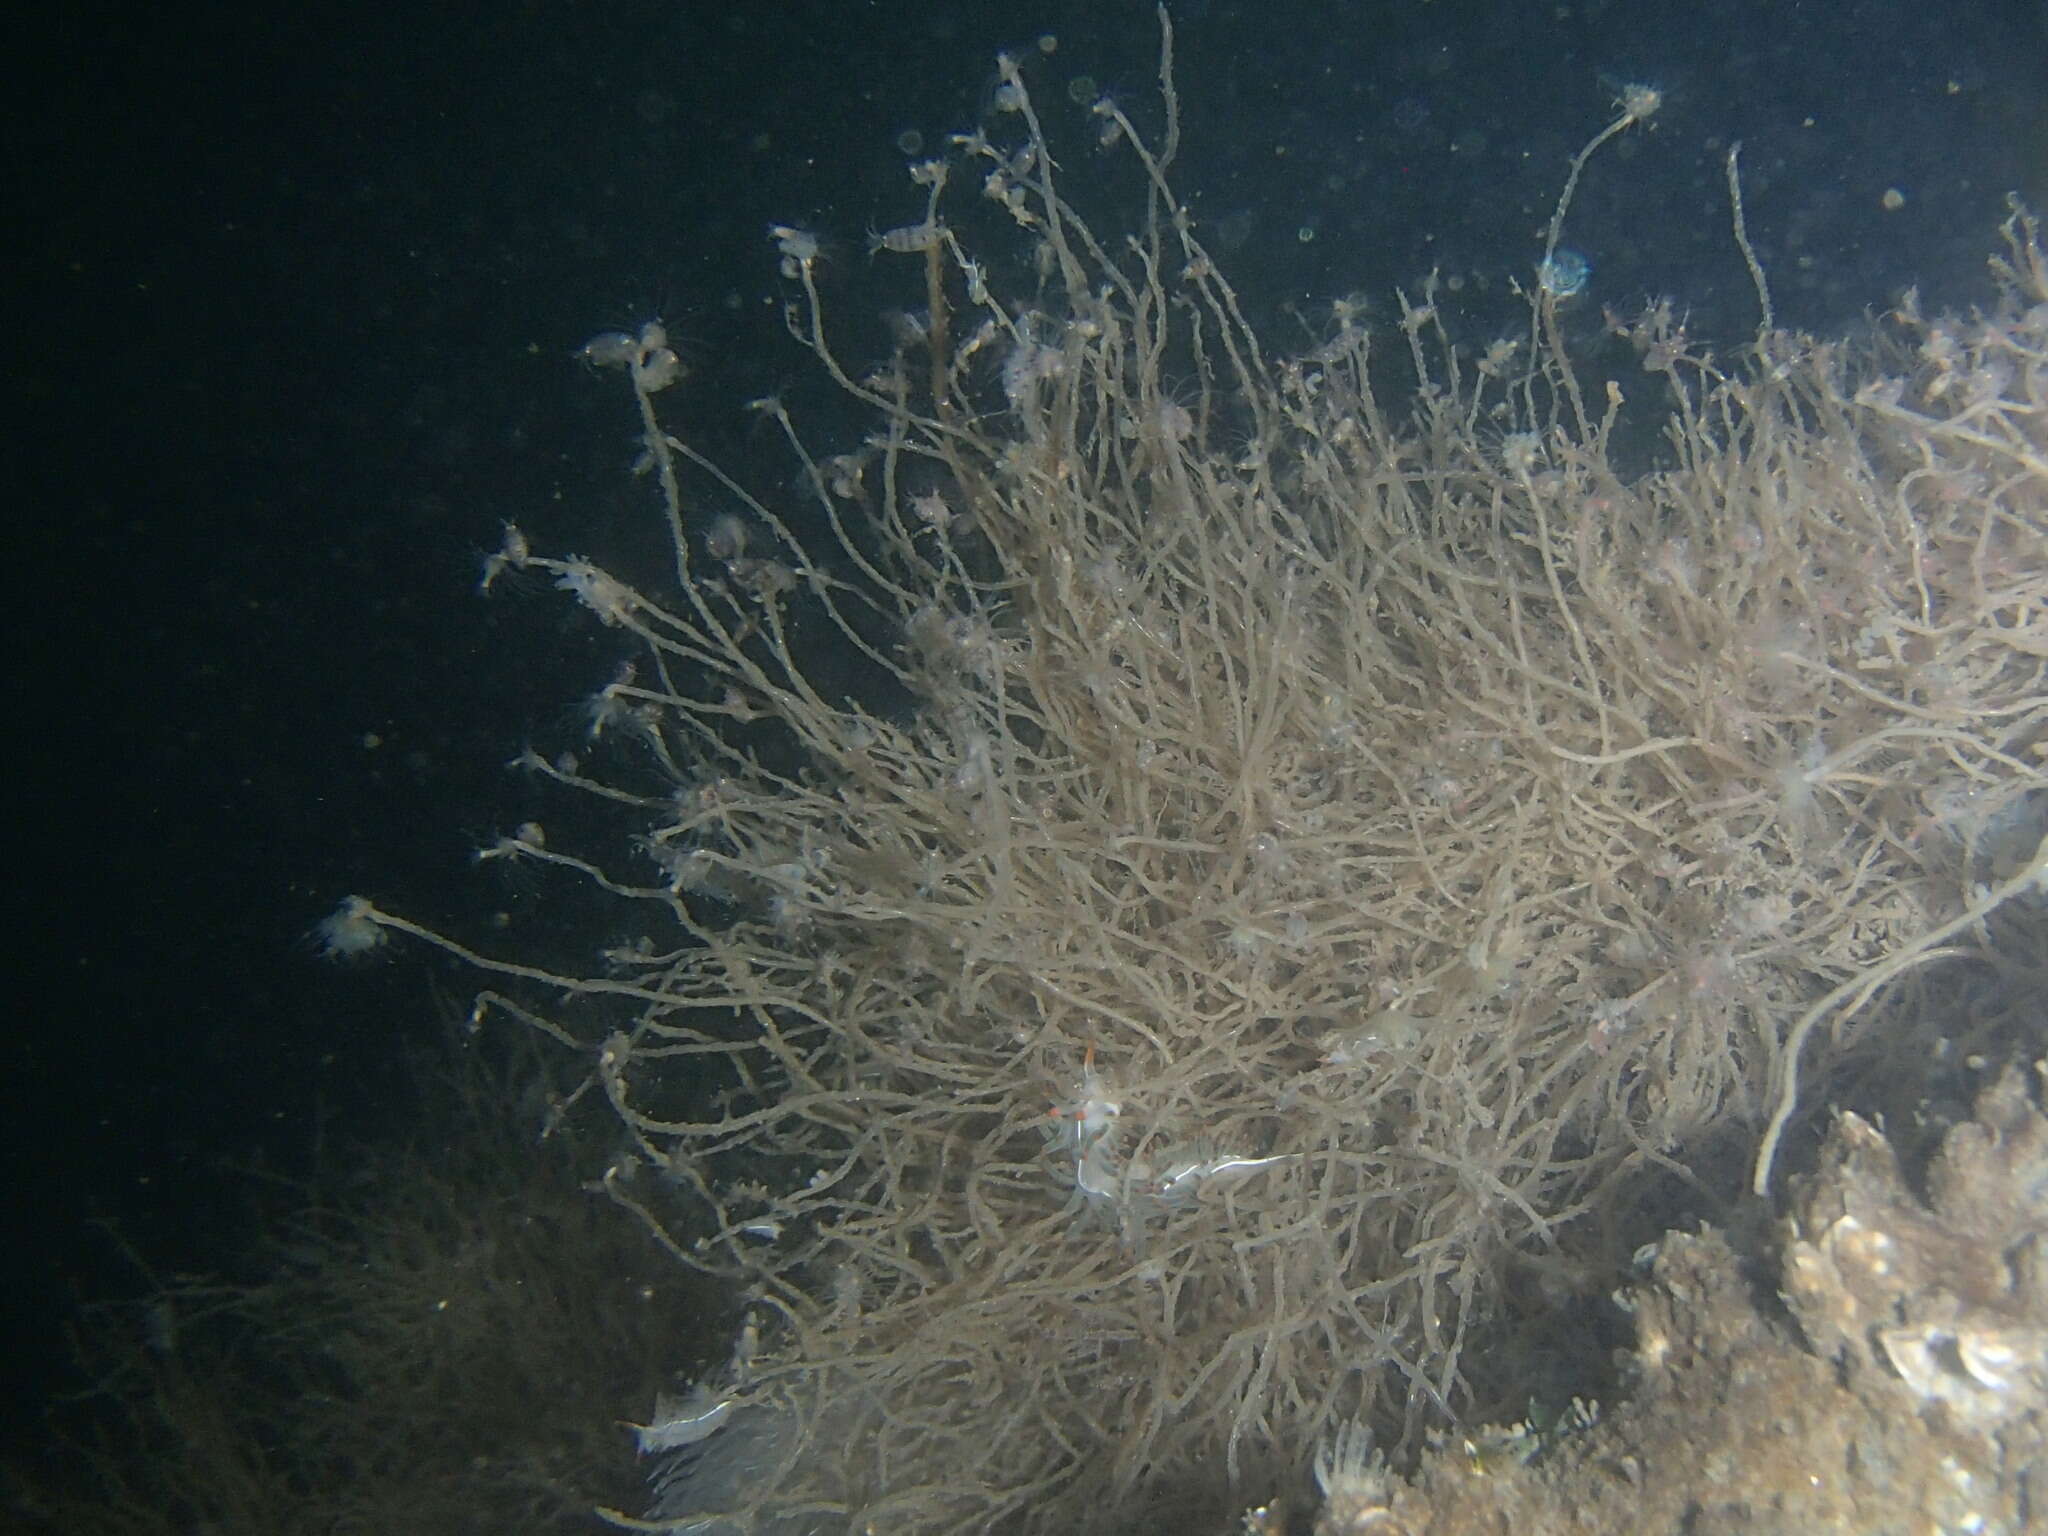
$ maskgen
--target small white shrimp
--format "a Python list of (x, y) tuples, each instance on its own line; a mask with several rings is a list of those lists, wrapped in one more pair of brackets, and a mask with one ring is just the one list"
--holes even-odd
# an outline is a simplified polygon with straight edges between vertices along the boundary
[(1056, 1106), (1048, 1113), (1065, 1122), (1061, 1138), (1075, 1153), (1075, 1186), (1090, 1199), (1111, 1199), (1120, 1192), (1122, 1181), (1116, 1158), (1115, 1124), (1122, 1111), (1122, 1102), (1109, 1096), (1109, 1089), (1094, 1067), (1094, 1051), (1091, 1045), (1086, 1052), (1077, 1098), (1066, 1106)]
[(1076, 1160), (1075, 1181), (1077, 1189), (1091, 1200), (1114, 1200), (1120, 1195), (1123, 1185), (1123, 1177), (1117, 1161), (1114, 1132), (1106, 1130), (1084, 1145)]
[(867, 241), (870, 255), (884, 250), (902, 254), (928, 251), (943, 242), (945, 227), (935, 220), (927, 220), (919, 224), (906, 225), (870, 233)]
[(1219, 1185), (1234, 1183), (1262, 1169), (1290, 1161), (1296, 1154), (1280, 1154), (1261, 1157), (1247, 1157), (1225, 1154), (1200, 1158), (1180, 1160), (1168, 1166), (1150, 1186), (1149, 1192), (1159, 1199), (1172, 1202), (1192, 1196), (1204, 1182), (1213, 1180)]
[(655, 1413), (648, 1424), (627, 1423), (635, 1433), (639, 1455), (657, 1454), (699, 1444), (715, 1433), (731, 1415), (736, 1399), (730, 1395), (714, 1393), (700, 1382), (687, 1399), (678, 1400), (663, 1394), (657, 1397)]
[(1110, 1097), (1106, 1084), (1094, 1067), (1094, 1047), (1090, 1045), (1084, 1055), (1084, 1068), (1078, 1088), (1078, 1096), (1069, 1108), (1057, 1106), (1049, 1112), (1057, 1118), (1071, 1122), (1068, 1134), (1072, 1144), (1083, 1149), (1111, 1130), (1122, 1111), (1122, 1102)]

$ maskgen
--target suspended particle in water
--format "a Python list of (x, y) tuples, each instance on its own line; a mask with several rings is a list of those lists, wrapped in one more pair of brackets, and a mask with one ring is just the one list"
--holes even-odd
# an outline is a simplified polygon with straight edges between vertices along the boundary
[(1223, 216), (1215, 224), (1212, 248), (1226, 254), (1235, 251), (1244, 245), (1256, 229), (1257, 215), (1252, 209), (1245, 208), (1235, 210)]
[(1567, 299), (1579, 293), (1585, 286), (1590, 274), (1590, 263), (1582, 254), (1572, 249), (1560, 247), (1538, 265), (1537, 272), (1538, 285), (1544, 293), (1554, 299)]

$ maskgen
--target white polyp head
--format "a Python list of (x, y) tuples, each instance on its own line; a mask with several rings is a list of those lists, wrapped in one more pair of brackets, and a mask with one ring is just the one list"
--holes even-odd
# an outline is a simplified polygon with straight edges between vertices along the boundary
[(337, 910), (315, 926), (312, 937), (326, 958), (341, 960), (361, 959), (387, 943), (388, 934), (377, 920), (374, 907), (359, 895), (346, 898)]
[(1616, 103), (1625, 119), (1632, 123), (1645, 121), (1656, 114), (1662, 104), (1662, 93), (1660, 89), (1644, 83), (1631, 83), (1624, 85)]

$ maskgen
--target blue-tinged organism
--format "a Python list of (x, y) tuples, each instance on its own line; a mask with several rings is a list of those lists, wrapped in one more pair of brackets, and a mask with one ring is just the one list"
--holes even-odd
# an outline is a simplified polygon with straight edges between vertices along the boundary
[(1537, 279), (1542, 292), (1554, 299), (1567, 299), (1579, 293), (1589, 279), (1591, 267), (1586, 257), (1571, 248), (1558, 248), (1537, 266)]

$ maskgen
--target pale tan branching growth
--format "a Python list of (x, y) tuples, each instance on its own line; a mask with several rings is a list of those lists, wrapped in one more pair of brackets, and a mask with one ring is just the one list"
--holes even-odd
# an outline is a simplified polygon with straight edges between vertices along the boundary
[(1619, 114), (1589, 140), (1572, 158), (1565, 183), (1547, 231), (1543, 261), (1547, 264), (1555, 257), (1565, 219), (1584, 170), (1593, 155), (1612, 139), (1630, 128), (1647, 122), (1662, 108), (1662, 92), (1647, 84), (1633, 83), (1625, 86), (1614, 102)]
[[(1626, 471), (1607, 451), (1620, 393), (1590, 422), (1562, 403), (1572, 363), (1550, 343), (1521, 380), (1457, 357), (1419, 306), (1406, 335), (1426, 388), (1412, 403), (1377, 400), (1366, 333), (1354, 327), (1310, 363), (1268, 359), (1131, 118), (1104, 107), (1153, 188), (1151, 218), (1126, 242), (1080, 219), (1013, 69), (1000, 145), (975, 134), (920, 212), (936, 234), (903, 259), (934, 317), (900, 359), (870, 375), (839, 356), (804, 244), (784, 241), (796, 336), (877, 421), (857, 464), (817, 456), (777, 406), (832, 547), (804, 548), (787, 520), (661, 428), (647, 428), (684, 579), (675, 592), (634, 591), (587, 564), (508, 543), (507, 564), (550, 575), (644, 654), (611, 693), (621, 770), (532, 759), (567, 786), (609, 793), (649, 860), (625, 870), (523, 836), (500, 848), (588, 876), (640, 914), (642, 938), (578, 978), (457, 951), (512, 978), (526, 1016), (585, 1054), (632, 1147), (603, 1182), (687, 1262), (750, 1286), (765, 1339), (751, 1379), (811, 1437), (757, 1499), (897, 1530), (1097, 1530), (1157, 1491), (1259, 1483), (1358, 1421), (1396, 1456), (1446, 1416), (1494, 1410), (1501, 1384), (1472, 1346), (1541, 1288), (1602, 1282), (1603, 1238), (1662, 1179), (1736, 1190), (1765, 1135), (1800, 1131), (1833, 1075), (1885, 1051), (1926, 1057), (1935, 978), (1989, 1036), (2048, 951), (2035, 859), (2048, 818), (2048, 300), (2032, 224), (2014, 221), (2005, 307), (1967, 323), (1899, 322), (1909, 372), (1782, 333), (1725, 373), (1651, 319), (1640, 393), (1669, 415), (1662, 462)], [(988, 177), (1019, 238), (1049, 242), (1041, 296), (1005, 303), (966, 241)], [(910, 705), (862, 705), (806, 659), (820, 646), (854, 651)], [(597, 1026), (564, 995), (626, 1011)]]

